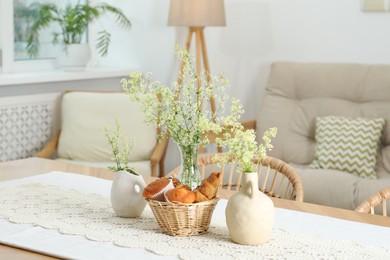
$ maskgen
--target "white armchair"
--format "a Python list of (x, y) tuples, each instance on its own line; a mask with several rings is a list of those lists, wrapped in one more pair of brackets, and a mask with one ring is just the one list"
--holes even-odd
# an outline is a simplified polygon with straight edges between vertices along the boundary
[(116, 92), (87, 92), (71, 91), (64, 94), (62, 99), (61, 116), (61, 130), (49, 144), (40, 152), (35, 156), (47, 158), (53, 157), (59, 160), (65, 160), (75, 163), (104, 168), (113, 164), (111, 157), (111, 149), (105, 137), (103, 129), (105, 125), (113, 125), (116, 117), (121, 124), (124, 134), (130, 139), (134, 138), (135, 145), (131, 152), (130, 165), (137, 172), (144, 176), (157, 176), (157, 170), (159, 167), (159, 175), (164, 176), (164, 161), (167, 145), (167, 141), (157, 142), (157, 130), (155, 127), (146, 125), (144, 121), (144, 116), (140, 109), (140, 105), (130, 101), (128, 96), (124, 93)]

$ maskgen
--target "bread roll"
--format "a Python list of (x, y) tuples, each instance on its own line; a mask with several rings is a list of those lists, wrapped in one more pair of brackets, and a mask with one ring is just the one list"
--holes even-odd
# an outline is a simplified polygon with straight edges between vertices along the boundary
[(191, 191), (191, 188), (188, 186), (182, 183), (178, 184), (180, 185), (175, 186), (175, 188), (184, 188)]
[(193, 191), (189, 190), (184, 187), (180, 187), (178, 188), (172, 189), (168, 191), (165, 192), (165, 196), (168, 201), (172, 202), (176, 202), (189, 204), (194, 202), (195, 200), (195, 194)]

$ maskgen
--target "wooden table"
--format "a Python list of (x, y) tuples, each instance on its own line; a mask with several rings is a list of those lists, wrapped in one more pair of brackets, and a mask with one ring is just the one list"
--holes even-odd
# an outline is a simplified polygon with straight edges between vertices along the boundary
[[(97, 177), (112, 180), (115, 174), (105, 169), (96, 168), (63, 162), (37, 158), (29, 158), (29, 159), (0, 163), (0, 181), (15, 179), (46, 173), (52, 171), (58, 171), (69, 172)], [(359, 213), (349, 210), (342, 209), (301, 202), (272, 198), (273, 201), (276, 207), (299, 211), (332, 217), (353, 221), (378, 225), (388, 227), (390, 227), (390, 218), (376, 215), (372, 215)], [(55, 258), (4, 245), (0, 245), (0, 259), (57, 259)], [(220, 190), (218, 195), (222, 198), (228, 198), (235, 192), (226, 190)], [(152, 177), (146, 178), (146, 182), (150, 182), (154, 179)]]

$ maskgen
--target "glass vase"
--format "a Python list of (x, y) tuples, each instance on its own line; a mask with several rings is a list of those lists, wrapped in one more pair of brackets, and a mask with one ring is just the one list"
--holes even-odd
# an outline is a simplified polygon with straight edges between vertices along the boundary
[(179, 173), (177, 177), (182, 183), (188, 186), (192, 189), (195, 189), (201, 182), (201, 177), (200, 173), (198, 169), (197, 160), (198, 150), (199, 144), (183, 144), (177, 143), (180, 151), (181, 160), (180, 169)]

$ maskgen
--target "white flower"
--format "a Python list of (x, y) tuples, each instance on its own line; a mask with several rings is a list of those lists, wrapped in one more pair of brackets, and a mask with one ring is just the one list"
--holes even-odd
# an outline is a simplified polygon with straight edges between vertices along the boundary
[[(225, 103), (228, 99), (224, 91), (229, 85), (229, 81), (221, 74), (217, 76), (210, 75), (211, 81), (208, 81), (206, 72), (201, 73), (200, 78), (202, 86), (198, 87), (198, 76), (192, 64), (192, 58), (183, 48), (177, 47), (177, 53), (185, 65), (179, 74), (179, 78), (182, 82), (180, 86), (176, 81), (171, 87), (163, 85), (158, 82), (152, 82), (150, 74), (132, 73), (128, 79), (122, 79), (121, 84), (125, 92), (129, 95), (131, 100), (142, 103), (142, 109), (145, 114), (146, 122), (154, 124), (161, 129), (160, 139), (170, 136), (177, 142), (184, 145), (197, 144), (207, 144), (209, 139), (205, 138), (205, 133), (212, 132), (217, 134), (222, 131), (222, 125), (226, 126), (232, 124), (239, 119), (243, 111), (242, 107), (236, 99), (231, 99), (232, 105), (229, 116), (223, 117), (218, 115), (224, 113)], [(204, 109), (204, 104), (210, 103), (210, 100), (215, 96), (216, 112)]]
[(129, 163), (130, 152), (134, 145), (134, 142), (129, 142), (127, 137), (123, 133), (120, 123), (117, 118), (115, 121), (115, 128), (112, 132), (110, 128), (107, 124), (104, 128), (106, 138), (112, 149), (112, 160), (117, 164), (114, 166), (107, 167), (111, 170), (116, 172), (124, 170), (130, 173), (136, 174), (133, 169), (129, 167), (128, 163)]
[[(221, 146), (229, 148), (228, 152), (227, 152), (222, 156), (215, 157), (214, 161), (224, 163), (230, 160), (234, 160), (238, 162), (239, 171), (244, 172), (255, 172), (259, 164), (264, 160), (267, 155), (267, 151), (272, 149), (271, 138), (275, 137), (277, 133), (277, 128), (271, 128), (263, 134), (263, 143), (258, 144), (256, 140), (256, 132), (252, 129), (244, 130), (243, 126), (239, 123), (234, 123), (231, 129), (224, 133), (222, 137), (217, 139), (217, 144)], [(255, 158), (257, 160), (257, 164), (252, 163)]]

